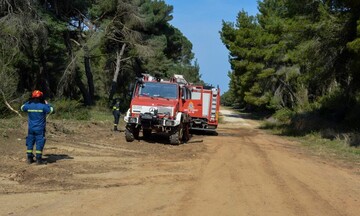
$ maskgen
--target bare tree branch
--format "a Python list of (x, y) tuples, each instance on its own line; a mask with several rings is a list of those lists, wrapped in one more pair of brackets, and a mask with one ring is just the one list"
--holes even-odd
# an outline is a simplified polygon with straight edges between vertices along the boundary
[(70, 40), (80, 47), (81, 47), (81, 44), (77, 41), (71, 38)]
[(73, 70), (69, 67), (73, 67), (74, 68), (77, 58), (77, 54), (76, 56), (72, 56), (71, 62), (67, 65), (66, 69), (65, 69), (63, 74), (59, 81), (58, 85), (57, 90), (58, 95), (61, 96), (64, 90), (66, 82), (66, 77), (67, 79), (68, 75), (73, 73)]
[(117, 82), (117, 79), (119, 74), (121, 63), (120, 65), (122, 57), (124, 53), (126, 46), (125, 42), (122, 46), (121, 50), (117, 52), (117, 56), (116, 69), (114, 73), (113, 82)]
[(0, 88), (0, 91), (2, 95), (5, 105), (13, 112), (15, 112), (18, 116), (22, 117), (22, 116), (18, 111), (13, 108), (12, 107), (8, 102), (6, 98), (5, 94)]
[(8, 13), (11, 14), (13, 13), (13, 8), (11, 4), (8, 0), (5, 0), (6, 4), (7, 2), (8, 8)]

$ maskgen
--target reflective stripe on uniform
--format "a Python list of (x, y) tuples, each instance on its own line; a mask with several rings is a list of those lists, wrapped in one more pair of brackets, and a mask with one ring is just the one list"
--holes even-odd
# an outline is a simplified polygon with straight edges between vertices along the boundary
[(37, 149), (36, 154), (42, 154), (42, 151), (38, 151)]
[(28, 153), (32, 153), (34, 151), (30, 150), (25, 151)]
[(114, 110), (120, 110), (120, 109), (114, 106), (113, 109)]
[(117, 126), (119, 124), (114, 124), (114, 126)]
[(25, 105), (22, 105), (21, 107), (21, 111), (25, 111), (23, 109)]
[(50, 113), (53, 113), (53, 109), (54, 111), (53, 107), (50, 107)]
[(28, 112), (33, 112), (42, 113), (44, 111), (42, 110), (28, 110)]

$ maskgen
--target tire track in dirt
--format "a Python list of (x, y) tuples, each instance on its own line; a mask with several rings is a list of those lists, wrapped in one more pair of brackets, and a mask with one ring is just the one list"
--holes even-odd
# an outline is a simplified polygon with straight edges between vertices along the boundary
[[(300, 162), (305, 173), (310, 173), (313, 169), (317, 169), (316, 161), (311, 164), (311, 158), (297, 155), (298, 147), (288, 142), (277, 142), (279, 139), (248, 127), (252, 124), (243, 124), (243, 120), (238, 123), (233, 118), (231, 125), (227, 124), (219, 129), (219, 137), (209, 137), (205, 143), (208, 150), (203, 162), (196, 183), (190, 188), (177, 212), (177, 215), (200, 215), (296, 215), (312, 216), (317, 215), (333, 216), (338, 215), (357, 215), (353, 212), (360, 212), (360, 207), (355, 204), (360, 202), (355, 201), (353, 205), (345, 205), (352, 209), (344, 211), (340, 206), (345, 206), (342, 200), (333, 199), (329, 202), (330, 195), (325, 197), (320, 192), (319, 186), (300, 178), (292, 172), (286, 171), (298, 168), (284, 162), (279, 166), (280, 161), (285, 161), (292, 157), (297, 157)], [(354, 195), (360, 191), (355, 189), (350, 192)], [(340, 181), (337, 186), (342, 186)], [(278, 158), (273, 158), (275, 154)], [(311, 167), (304, 166), (309, 164)], [(359, 180), (358, 176), (354, 177)], [(237, 117), (233, 115), (229, 117)]]
[[(315, 190), (310, 188), (310, 186), (306, 184), (294, 176), (290, 175), (289, 173), (286, 175), (282, 175), (280, 171), (274, 165), (272, 161), (264, 149), (262, 149), (258, 143), (259, 141), (251, 141), (249, 144), (263, 161), (263, 165), (268, 175), (272, 177), (273, 183), (277, 185), (279, 190), (287, 196), (293, 198), (286, 202), (291, 208), (295, 210), (296, 215), (312, 215), (322, 213), (330, 216), (333, 215), (343, 215), (339, 210), (334, 208), (329, 202), (321, 197)], [(297, 197), (297, 194), (301, 194), (302, 196), (306, 196), (305, 201)], [(260, 136), (260, 142), (265, 144), (265, 140)], [(276, 146), (275, 142), (272, 146)]]
[[(296, 200), (289, 201), (287, 198), (289, 194), (286, 187), (285, 181), (281, 179), (272, 166), (266, 159), (256, 146), (252, 146), (254, 141), (249, 137), (245, 137), (237, 141), (231, 141), (231, 138), (217, 137), (212, 143), (224, 141), (216, 147), (213, 148), (217, 150), (206, 160), (203, 165), (198, 182), (190, 191), (184, 200), (191, 200), (180, 208), (180, 213), (184, 209), (188, 209), (185, 215), (262, 215), (279, 215), (279, 212), (288, 212), (284, 215), (308, 215), (303, 213), (304, 207), (298, 205)], [(272, 200), (268, 197), (269, 201), (263, 198), (264, 192), (268, 194), (277, 194), (276, 200)], [(264, 208), (259, 208), (264, 202), (268, 202)], [(284, 205), (286, 205), (286, 211), (284, 211)], [(209, 146), (210, 150), (213, 147)]]
[[(271, 184), (275, 185), (276, 189), (281, 195), (283, 199), (284, 205), (286, 205), (288, 209), (292, 209), (294, 215), (309, 215), (307, 212), (305, 207), (301, 204), (297, 198), (293, 196), (294, 193), (290, 189), (287, 183), (284, 179), (278, 172), (272, 162), (269, 158), (266, 152), (261, 148), (257, 142), (256, 138), (247, 137), (247, 142), (244, 142), (244, 144), (251, 148), (255, 157), (259, 158), (260, 162), (262, 165), (263, 170), (267, 175), (271, 181)], [(288, 197), (292, 197), (292, 199), (287, 199)]]

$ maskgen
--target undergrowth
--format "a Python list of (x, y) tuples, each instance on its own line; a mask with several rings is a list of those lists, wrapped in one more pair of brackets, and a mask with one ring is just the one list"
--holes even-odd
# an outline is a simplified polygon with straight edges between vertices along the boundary
[(323, 118), (316, 112), (309, 112), (297, 113), (287, 110), (282, 110), (274, 115), (271, 119), (265, 120), (260, 128), (269, 130), (274, 134), (282, 136), (290, 137), (295, 140), (298, 141), (318, 155), (328, 156), (341, 159), (360, 162), (360, 133), (356, 130), (348, 130), (335, 122)]

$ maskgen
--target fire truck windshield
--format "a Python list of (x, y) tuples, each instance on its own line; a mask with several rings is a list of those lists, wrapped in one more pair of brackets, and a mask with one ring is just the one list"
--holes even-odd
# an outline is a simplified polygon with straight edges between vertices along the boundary
[(175, 84), (166, 83), (150, 82), (145, 82), (139, 89), (139, 95), (142, 96), (153, 97), (157, 97), (171, 99), (176, 99), (177, 97), (177, 85)]

